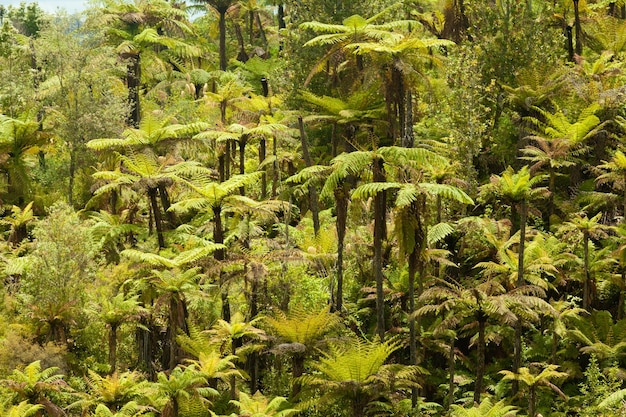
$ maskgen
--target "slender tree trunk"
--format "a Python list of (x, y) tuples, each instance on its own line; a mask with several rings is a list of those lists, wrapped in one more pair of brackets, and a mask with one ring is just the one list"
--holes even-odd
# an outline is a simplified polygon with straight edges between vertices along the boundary
[(127, 74), (126, 79), (128, 90), (128, 102), (130, 106), (130, 112), (127, 121), (128, 125), (138, 128), (140, 123), (141, 117), (140, 98), (139, 94), (141, 78), (141, 72), (140, 55), (138, 54), (128, 56), (130, 60), (127, 66)]
[(347, 225), (347, 212), (349, 200), (347, 196), (347, 191), (346, 184), (342, 182), (334, 191), (336, 210), (336, 228), (338, 240), (337, 253), (337, 293), (335, 301), (335, 306), (334, 310), (339, 312), (341, 314), (342, 310), (343, 296), (343, 265), (344, 243)]
[(157, 194), (158, 188), (152, 187), (148, 189), (148, 194), (150, 201), (153, 213), (154, 220), (157, 236), (159, 248), (165, 248), (165, 242), (163, 234), (161, 214), (158, 204), (157, 198)]
[(584, 274), (583, 297), (583, 308), (589, 312), (592, 302), (592, 279), (590, 274), (589, 265), (589, 235), (584, 231), (583, 242), (583, 254)]
[[(378, 192), (374, 198), (374, 234), (373, 238), (374, 254), (372, 267), (376, 285), (377, 330), (381, 341), (384, 341), (385, 331), (384, 298), (383, 277), (383, 259), (382, 248), (385, 237), (386, 221), (385, 192)], [(377, 157), (372, 161), (373, 171), (373, 182), (385, 182), (384, 165), (382, 158)]]
[[(314, 185), (310, 184), (308, 188), (309, 192), (309, 204), (312, 216), (315, 236), (319, 234), (320, 227), (319, 212), (319, 208), (317, 195), (317, 191)], [(312, 166), (312, 160), (310, 155), (302, 116), (298, 116), (298, 122), (303, 158), (307, 167)]]
[(219, 182), (221, 183), (225, 181), (226, 180), (225, 175), (225, 156), (223, 153), (218, 156), (218, 170)]
[[(525, 280), (524, 275), (524, 258), (526, 234), (527, 203), (525, 199), (520, 201), (519, 219), (520, 223), (520, 238), (518, 254), (518, 266), (517, 281), (516, 285), (518, 288), (524, 285)], [(512, 373), (517, 373), (521, 365), (522, 331), (522, 323), (519, 317), (515, 324), (514, 357)], [(519, 381), (515, 379), (512, 382), (512, 394), (516, 395), (519, 390)]]
[(276, 197), (278, 188), (278, 183), (280, 179), (280, 173), (279, 173), (277, 149), (278, 147), (278, 139), (275, 135), (273, 138), (273, 154), (274, 158), (273, 165), (273, 177), (271, 195), (272, 199)]
[(396, 120), (391, 120), (393, 126), (392, 131), (395, 144), (405, 147), (404, 138), (406, 128), (405, 97), (404, 81), (402, 73), (396, 66), (395, 64), (392, 64), (391, 78), (393, 93), (393, 99), (396, 108), (392, 118)]
[[(621, 289), (619, 293), (619, 298), (617, 302), (617, 319), (618, 321), (624, 318), (624, 289)], [(622, 284), (623, 286), (626, 282), (626, 268), (621, 268), (621, 272)]]
[(406, 110), (405, 111), (403, 132), (402, 141), (402, 146), (408, 148), (413, 148), (415, 140), (413, 128), (413, 111), (412, 92), (410, 89), (405, 92), (405, 101), (404, 105)]
[[(248, 139), (247, 135), (242, 135), (239, 142), (239, 172), (240, 176), (245, 174), (245, 151)], [(245, 186), (242, 185), (239, 189), (240, 195), (245, 196)]]
[[(228, 322), (230, 321), (230, 309), (228, 297), (228, 289), (225, 280), (224, 273), (220, 265), (219, 282), (221, 294), (222, 306), (222, 319)], [(214, 205), (212, 209), (214, 216), (213, 223), (214, 221), (214, 226), (213, 239), (216, 244), (224, 244), (224, 233), (221, 215), (222, 208), (221, 205)], [(214, 259), (218, 261), (223, 261), (225, 258), (225, 249), (219, 249), (214, 252)]]
[(551, 358), (551, 364), (556, 364), (557, 362), (558, 339), (557, 331), (553, 331), (552, 334)]
[(226, 21), (225, 16), (227, 8), (222, 9), (218, 10), (219, 14), (219, 50), (220, 66), (220, 70), (225, 71), (227, 67), (226, 48)]
[(162, 207), (167, 219), (170, 228), (175, 228), (177, 224), (176, 221), (176, 217), (173, 211), (169, 210), (171, 204), (168, 191), (166, 186), (164, 182), (159, 182), (158, 187), (159, 195)]
[(73, 207), (73, 198), (74, 186), (76, 166), (76, 150), (73, 144), (70, 147), (70, 152), (69, 175), (68, 198), (68, 204)]
[(572, 26), (568, 25), (567, 25), (565, 29), (566, 41), (566, 45), (568, 54), (568, 58), (570, 62), (574, 62), (574, 48), (573, 35), (572, 30), (573, 30)]
[(239, 52), (237, 56), (237, 60), (244, 63), (248, 61), (249, 60), (249, 56), (246, 51), (245, 48), (245, 43), (239, 24), (235, 23), (234, 24), (234, 25), (236, 36), (238, 40), (239, 48)]
[(117, 338), (117, 333), (118, 325), (119, 324), (115, 323), (110, 324), (108, 345), (109, 351), (108, 360), (109, 358), (109, 366), (110, 368), (109, 373), (111, 374), (115, 373), (116, 369), (116, 360)]
[(225, 163), (224, 167), (225, 177), (226, 180), (230, 179), (231, 175), (231, 141), (227, 140), (225, 144), (225, 150), (224, 157)]
[(478, 323), (478, 330), (477, 353), (476, 376), (474, 391), (474, 403), (479, 405), (481, 395), (483, 388), (483, 380), (485, 368), (485, 336), (486, 318), (482, 312), (479, 312), (477, 317)]
[(295, 400), (301, 391), (302, 385), (296, 380), (304, 374), (304, 368), (305, 358), (304, 353), (295, 352), (292, 358), (292, 380), (293, 382), (291, 394), (291, 399)]
[[(267, 197), (267, 172), (266, 168), (263, 168), (261, 179), (261, 191), (260, 195), (262, 201)], [(259, 145), (259, 164), (263, 163), (266, 157), (266, 138), (261, 138)]]
[(536, 389), (535, 385), (531, 385), (529, 388), (529, 399), (528, 397), (529, 414), (528, 412), (529, 417), (535, 417), (536, 401)]
[(255, 18), (257, 25), (259, 29), (259, 35), (264, 46), (264, 50), (266, 54), (269, 54), (268, 46), (268, 42), (266, 36), (261, 19), (259, 13), (255, 13)]
[(455, 385), (454, 379), (455, 375), (455, 343), (456, 335), (453, 334), (451, 338), (448, 362), (449, 374), (449, 387), (448, 398), (446, 404), (446, 410), (449, 410), (451, 405), (454, 403), (454, 399)]
[(623, 178), (622, 180), (625, 188), (623, 193), (622, 200), (623, 210), (622, 214), (623, 218), (622, 222), (626, 221), (626, 173), (624, 173)]
[(575, 44), (575, 53), (580, 56), (582, 56), (582, 31), (579, 12), (579, 0), (573, 0), (574, 4), (574, 13), (575, 33), (576, 37)]
[[(408, 311), (409, 323), (409, 339), (410, 361), (410, 365), (417, 365), (417, 338), (416, 325), (414, 316), (415, 308), (415, 277), (418, 267), (418, 257), (419, 255), (417, 245), (416, 247), (409, 256), (408, 263), (408, 289), (409, 307)], [(414, 386), (411, 391), (411, 398), (413, 407), (417, 406), (418, 394), (418, 389)]]
[(137, 328), (136, 334), (139, 354), (138, 357), (139, 362), (148, 376), (149, 380), (153, 381), (155, 377), (154, 358), (154, 347), (155, 345), (154, 334), (156, 330), (153, 324), (150, 316), (146, 317), (142, 317), (139, 322), (142, 326)]

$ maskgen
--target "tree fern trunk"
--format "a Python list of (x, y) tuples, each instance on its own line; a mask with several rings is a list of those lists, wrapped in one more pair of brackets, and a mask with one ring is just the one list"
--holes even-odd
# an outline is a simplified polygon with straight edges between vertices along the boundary
[(485, 338), (486, 316), (479, 310), (477, 319), (478, 323), (477, 357), (476, 372), (476, 379), (474, 389), (474, 403), (479, 405), (481, 395), (483, 388), (483, 382), (485, 367)]
[(590, 275), (589, 266), (589, 236), (587, 232), (583, 232), (583, 254), (584, 274), (583, 297), (583, 308), (588, 311), (590, 309), (592, 301), (591, 297), (592, 289), (592, 280)]
[[(309, 185), (308, 189), (309, 191), (309, 204), (312, 216), (315, 236), (319, 234), (320, 227), (319, 214), (319, 208), (317, 195), (317, 191), (314, 185)], [(303, 158), (307, 167), (312, 166), (312, 160), (310, 155), (302, 116), (298, 116), (298, 122)]]
[[(265, 199), (267, 195), (267, 170), (264, 168), (262, 172), (261, 181), (261, 190), (260, 195), (261, 201)], [(266, 139), (262, 138), (259, 143), (259, 164), (263, 163), (266, 157)]]
[[(525, 199), (521, 199), (520, 204), (519, 216), (520, 218), (520, 238), (518, 254), (517, 277), (517, 282), (516, 284), (518, 288), (524, 285), (524, 257), (526, 234), (527, 203)], [(522, 323), (519, 317), (515, 325), (514, 356), (512, 373), (517, 373), (521, 365), (522, 332)], [(519, 381), (515, 379), (512, 382), (512, 394), (516, 395), (519, 390)]]
[(535, 417), (536, 401), (536, 388), (534, 384), (529, 387), (529, 396), (528, 400), (529, 414), (528, 412), (529, 417)]
[(169, 210), (171, 204), (166, 184), (162, 182), (159, 182), (158, 187), (159, 195), (162, 207), (167, 219), (170, 228), (175, 228), (177, 224), (176, 221), (176, 217), (173, 211)]
[[(418, 266), (418, 251), (416, 247), (409, 256), (408, 265), (408, 290), (409, 306), (408, 310), (409, 324), (409, 337), (410, 359), (410, 365), (417, 365), (417, 358), (416, 325), (414, 316), (415, 308), (415, 277)], [(418, 389), (414, 386), (411, 391), (411, 398), (413, 407), (417, 406), (418, 393)]]
[[(239, 142), (239, 171), (240, 175), (244, 175), (245, 173), (245, 151), (247, 143), (248, 137), (247, 139), (247, 135), (242, 135)], [(245, 196), (245, 186), (241, 186), (239, 189), (240, 193), (240, 195)]]
[(139, 94), (141, 75), (140, 55), (138, 54), (128, 56), (130, 60), (127, 66), (127, 70), (126, 81), (128, 89), (128, 101), (130, 108), (130, 112), (126, 122), (133, 127), (138, 128), (140, 123), (141, 117), (140, 98)]
[[(378, 192), (374, 198), (374, 229), (373, 244), (374, 248), (373, 267), (373, 272), (376, 284), (376, 299), (377, 321), (377, 331), (381, 341), (384, 341), (385, 331), (384, 298), (383, 277), (383, 258), (382, 249), (386, 226), (385, 223), (386, 219), (385, 192)], [(384, 182), (385, 180), (383, 159), (376, 157), (373, 161), (373, 178), (374, 182)]]
[(344, 243), (346, 233), (347, 221), (347, 211), (349, 201), (347, 195), (346, 185), (343, 183), (338, 185), (334, 192), (336, 209), (336, 229), (338, 238), (337, 255), (337, 293), (335, 301), (335, 306), (334, 310), (339, 312), (341, 315), (343, 299), (343, 265)]
[(109, 373), (112, 374), (116, 371), (116, 359), (117, 339), (117, 335), (118, 323), (111, 323), (110, 325), (108, 343), (109, 353), (108, 357), (109, 361), (109, 366), (110, 368)]
[(263, 44), (265, 52), (266, 52), (266, 56), (269, 56), (268, 43), (264, 28), (259, 13), (255, 13), (255, 20), (259, 30), (259, 35)]
[(575, 53), (580, 56), (582, 55), (582, 31), (580, 19), (579, 6), (579, 0), (574, 0), (574, 13), (575, 33), (576, 37), (575, 44)]
[(73, 202), (74, 184), (75, 180), (76, 162), (76, 154), (77, 152), (74, 145), (70, 145), (70, 154), (69, 173), (68, 196), (68, 204), (73, 207)]
[[(624, 318), (624, 291), (622, 288), (619, 293), (619, 298), (617, 302), (617, 320), (620, 320)], [(622, 284), (623, 286), (626, 282), (626, 269), (622, 268), (621, 274), (622, 280)]]
[(291, 398), (292, 400), (296, 399), (298, 395), (301, 391), (302, 385), (296, 380), (304, 374), (304, 368), (305, 358), (304, 353), (295, 352), (292, 358), (292, 380), (293, 382), (291, 394)]
[(450, 345), (449, 355), (448, 359), (449, 377), (448, 384), (449, 382), (449, 389), (448, 396), (446, 404), (446, 410), (449, 410), (451, 405), (454, 403), (454, 399), (455, 385), (454, 381), (455, 373), (455, 341), (456, 335), (453, 334), (451, 338)]
[(219, 14), (219, 46), (220, 70), (225, 71), (227, 67), (226, 50), (226, 21), (225, 16), (227, 8), (222, 9), (218, 10)]
[(278, 183), (280, 179), (280, 176), (278, 164), (278, 158), (277, 151), (278, 145), (277, 143), (278, 139), (274, 134), (273, 141), (273, 155), (274, 159), (273, 164), (273, 177), (271, 195), (272, 199), (276, 197), (278, 188)]
[(151, 187), (147, 190), (154, 218), (154, 222), (157, 235), (158, 242), (159, 248), (165, 248), (165, 243), (163, 234), (161, 213), (158, 205), (157, 196), (157, 191), (158, 191), (156, 187)]

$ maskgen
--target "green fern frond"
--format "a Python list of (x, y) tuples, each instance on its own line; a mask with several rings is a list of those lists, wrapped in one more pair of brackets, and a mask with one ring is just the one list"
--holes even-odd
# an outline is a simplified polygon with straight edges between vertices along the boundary
[(442, 222), (430, 227), (427, 233), (427, 241), (428, 245), (432, 247), (437, 243), (443, 241), (447, 237), (455, 232), (455, 229), (448, 223)]

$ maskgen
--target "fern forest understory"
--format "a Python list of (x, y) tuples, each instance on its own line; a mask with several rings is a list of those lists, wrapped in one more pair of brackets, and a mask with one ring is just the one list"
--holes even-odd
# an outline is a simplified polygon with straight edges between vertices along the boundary
[(407, 416), (626, 416), (626, 5), (623, 0), (169, 0), (93, 0), (81, 13), (47, 12), (36, 3), (0, 7), (0, 415), (12, 417)]

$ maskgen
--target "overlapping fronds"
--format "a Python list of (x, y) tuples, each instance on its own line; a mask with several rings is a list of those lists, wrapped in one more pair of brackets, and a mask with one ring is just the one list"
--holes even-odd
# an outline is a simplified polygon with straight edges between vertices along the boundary
[(451, 405), (451, 417), (511, 417), (517, 415), (518, 411), (516, 407), (510, 405), (506, 405), (505, 400), (502, 400), (495, 403), (488, 397), (481, 401), (481, 403), (470, 408), (465, 408), (461, 406), (454, 404)]
[(177, 255), (170, 258), (153, 253), (145, 252), (135, 249), (126, 249), (121, 252), (121, 255), (134, 262), (145, 263), (154, 266), (170, 268), (181, 267), (193, 263), (210, 255), (217, 250), (226, 248), (223, 244), (205, 243), (204, 245), (183, 251)]
[(299, 412), (299, 409), (291, 408), (291, 406), (285, 397), (276, 396), (270, 400), (258, 391), (255, 394), (249, 395), (243, 392), (239, 393), (239, 400), (231, 400), (230, 402), (239, 408), (239, 416), (246, 417), (289, 417)]
[(326, 307), (318, 312), (310, 312), (295, 308), (291, 310), (289, 314), (286, 314), (281, 311), (277, 311), (274, 317), (268, 317), (264, 319), (272, 327), (272, 332), (276, 334), (285, 341), (292, 343), (300, 343), (308, 347), (334, 329), (339, 323), (339, 318)]
[(590, 317), (575, 317), (572, 320), (576, 328), (568, 332), (568, 336), (584, 345), (580, 348), (581, 352), (594, 355), (602, 360), (607, 359), (615, 360), (626, 356), (626, 319), (620, 320), (615, 324), (611, 315), (608, 311), (594, 311)]

